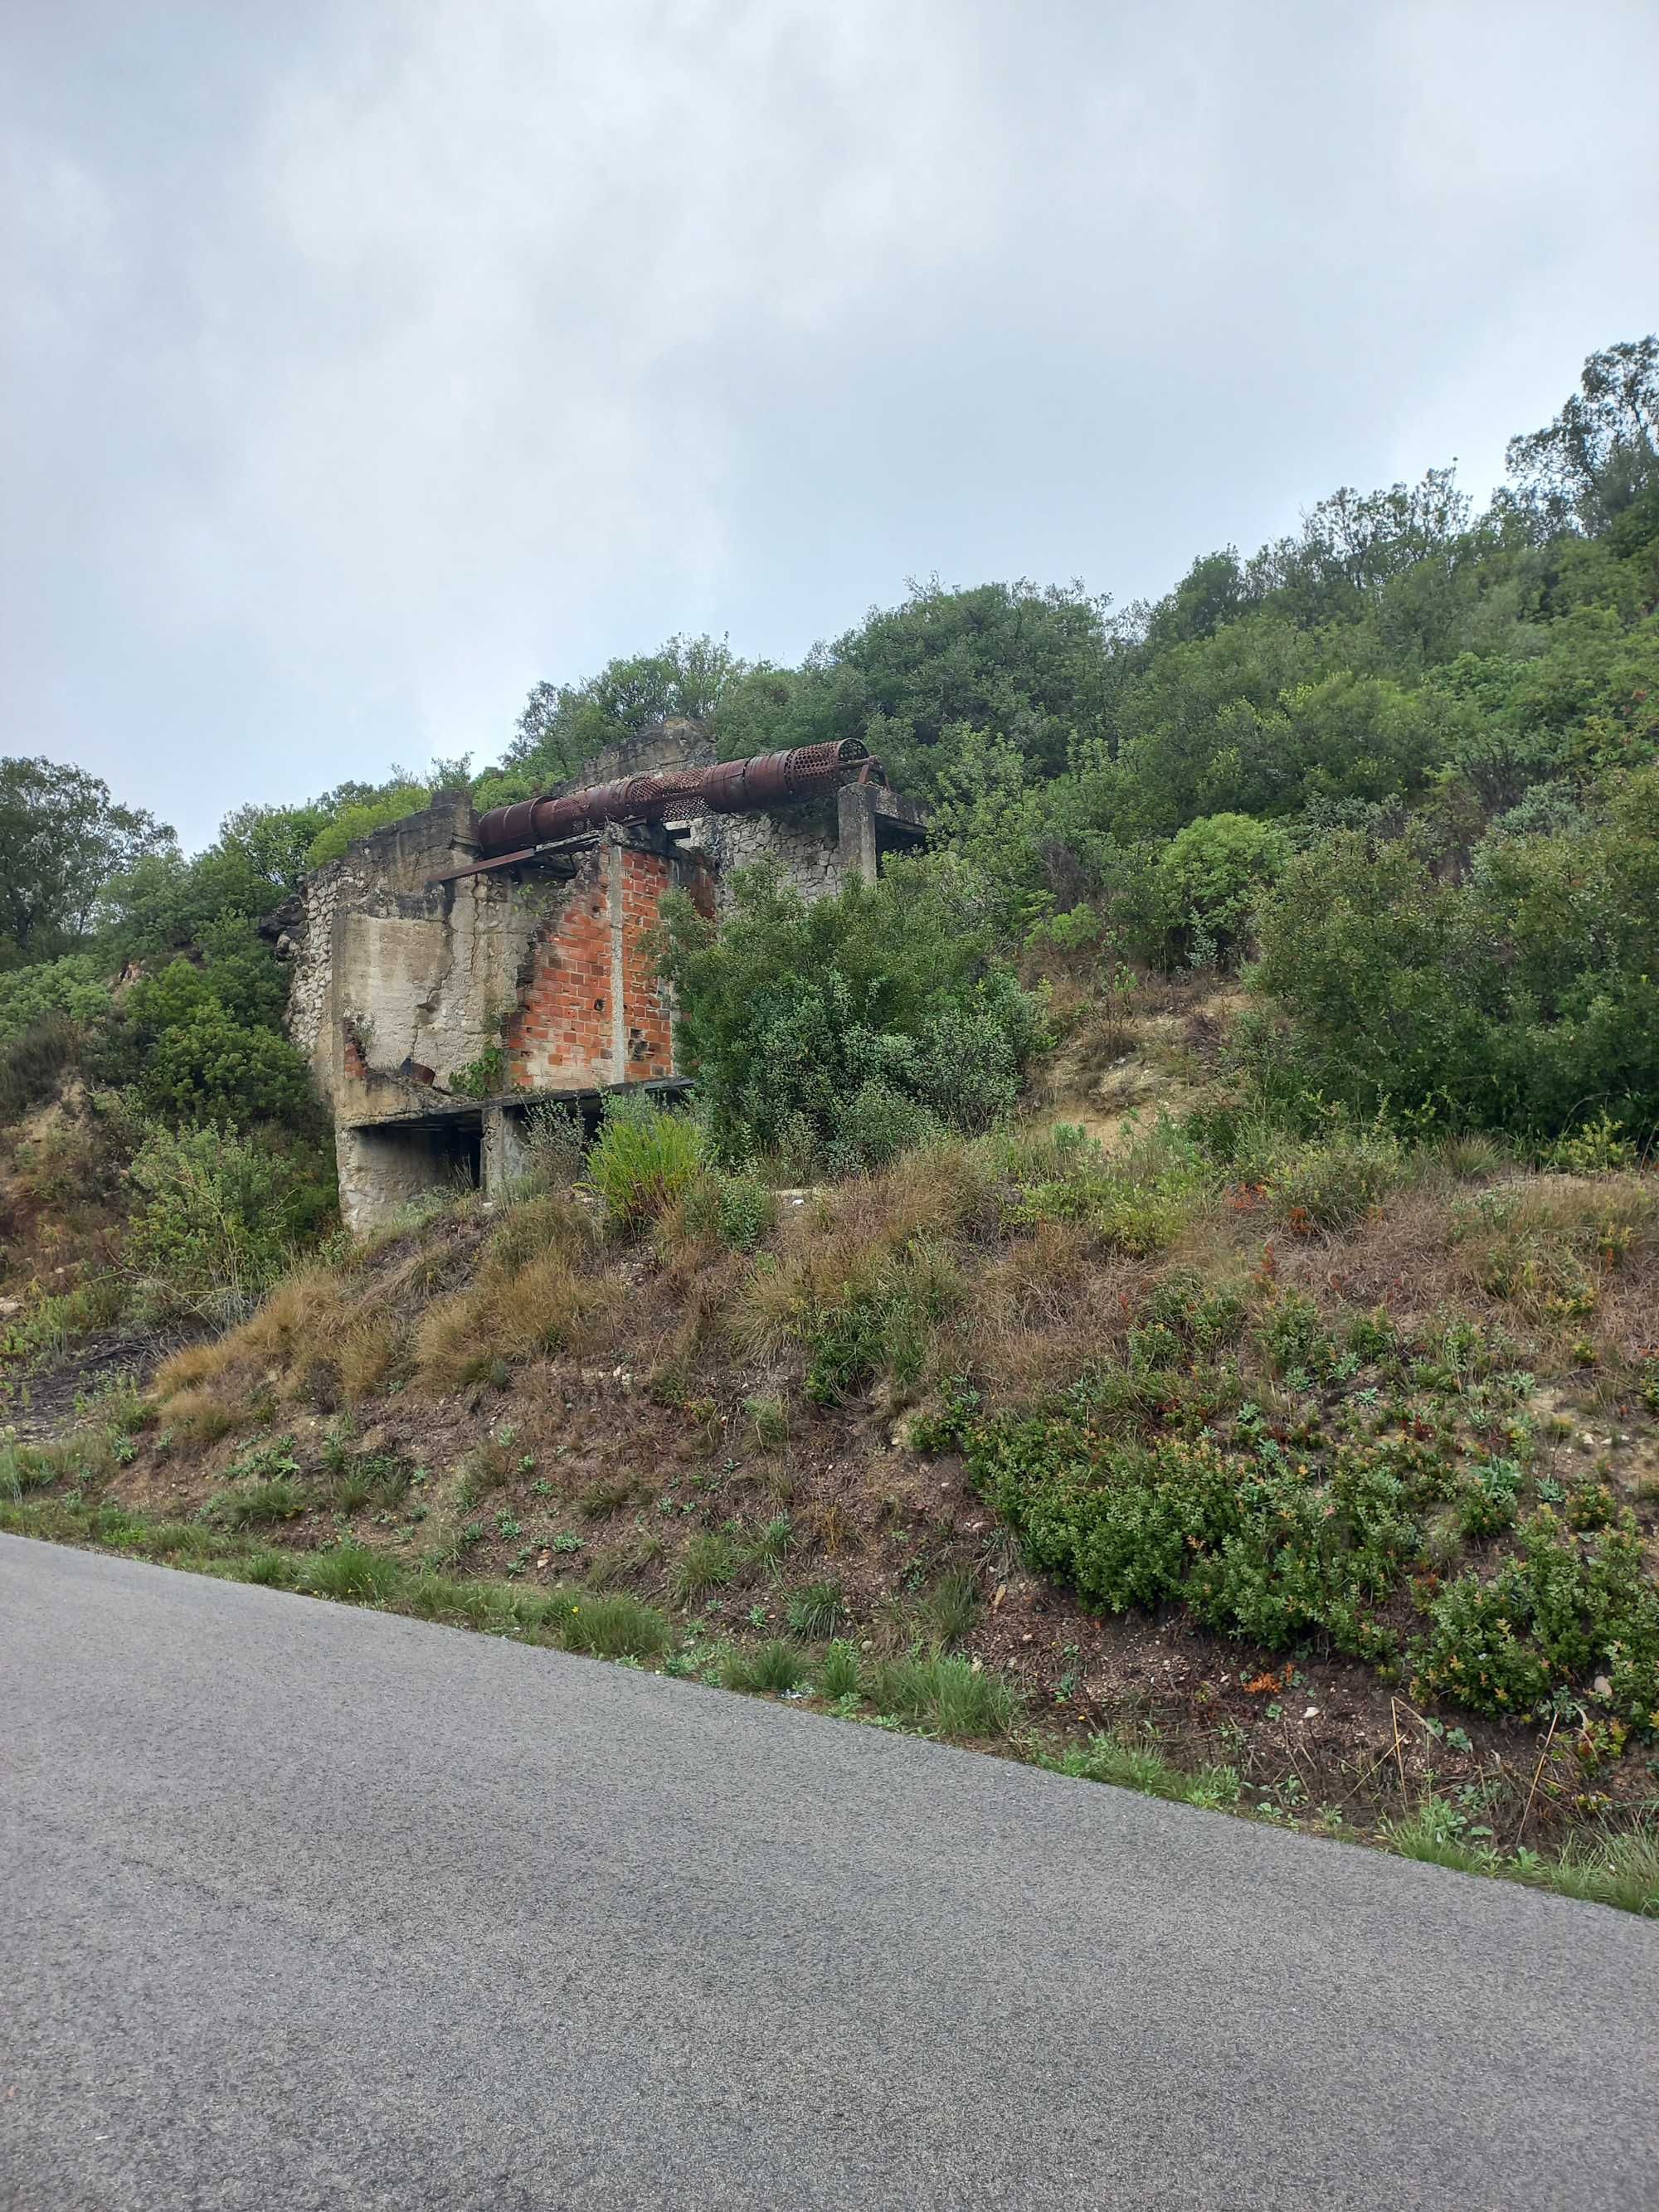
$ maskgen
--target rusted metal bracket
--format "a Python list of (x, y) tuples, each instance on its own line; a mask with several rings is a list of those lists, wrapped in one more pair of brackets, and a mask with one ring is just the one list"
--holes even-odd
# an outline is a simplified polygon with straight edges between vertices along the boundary
[(536, 861), (562, 874), (574, 875), (574, 861), (569, 866), (559, 866), (568, 851), (588, 849), (592, 841), (585, 841), (578, 847), (532, 846), (500, 855), (492, 856), (428, 879), (425, 887), (429, 891), (466, 878)]

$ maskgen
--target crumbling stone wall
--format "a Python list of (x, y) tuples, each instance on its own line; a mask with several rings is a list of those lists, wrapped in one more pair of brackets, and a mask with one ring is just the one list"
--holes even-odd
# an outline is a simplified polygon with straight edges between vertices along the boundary
[(276, 940), (277, 957), (290, 963), (287, 1024), (293, 1043), (312, 1063), (324, 1088), (327, 1089), (328, 1030), (331, 1012), (334, 922), (337, 911), (365, 896), (370, 885), (362, 848), (356, 848), (309, 878), (301, 894), (278, 918), (282, 925)]
[(849, 872), (839, 842), (834, 803), (821, 800), (802, 808), (708, 817), (695, 826), (691, 835), (697, 848), (708, 857), (715, 879), (717, 911), (724, 912), (731, 902), (731, 877), (740, 867), (761, 862), (775, 864), (785, 878), (809, 900), (836, 894), (843, 885)]

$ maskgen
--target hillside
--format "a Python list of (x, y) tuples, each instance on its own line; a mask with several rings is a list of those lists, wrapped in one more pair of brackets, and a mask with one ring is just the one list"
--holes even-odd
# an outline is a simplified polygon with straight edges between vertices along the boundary
[[(114, 1400), (58, 1443), (11, 1450), (9, 1524), (584, 1648), (1054, 1759), (1102, 1775), (1478, 1864), (1488, 1852), (1601, 1849), (1650, 1808), (1659, 1707), (1659, 1350), (1650, 1341), (1659, 1246), (1653, 1177), (1613, 1160), (1595, 1173), (1529, 1170), (1498, 1146), (1464, 1139), (1408, 1152), (1372, 1134), (1287, 1146), (1242, 1175), (1218, 1165), (1171, 1120), (1148, 1118), (1103, 1151), (1061, 1126), (935, 1146), (872, 1177), (781, 1197), (735, 1222), (695, 1179), (649, 1223), (629, 1230), (556, 1158), (509, 1207), (464, 1194), (374, 1243), (295, 1273), (248, 1323), (167, 1359), (150, 1399)], [(1115, 1075), (1212, 1098), (1222, 1014), (1206, 1004), (1147, 1018), (1155, 1058), (1129, 1048)]]

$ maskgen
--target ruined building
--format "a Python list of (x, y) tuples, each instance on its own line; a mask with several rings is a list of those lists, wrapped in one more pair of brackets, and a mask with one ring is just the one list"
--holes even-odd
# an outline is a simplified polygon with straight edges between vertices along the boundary
[(598, 757), (577, 784), (479, 817), (461, 793), (371, 836), (319, 871), (272, 924), (280, 956), (292, 963), (289, 1024), (335, 1121), (343, 1217), (360, 1232), (458, 1173), (499, 1190), (522, 1166), (524, 1115), (537, 1101), (571, 1102), (592, 1115), (605, 1092), (624, 1086), (682, 1089), (672, 1007), (643, 945), (667, 890), (683, 889), (704, 913), (717, 916), (733, 868), (769, 859), (808, 897), (878, 872), (884, 854), (922, 842), (921, 810), (888, 788), (879, 765), (856, 743), (820, 746), (720, 765), (701, 726), (673, 722)]

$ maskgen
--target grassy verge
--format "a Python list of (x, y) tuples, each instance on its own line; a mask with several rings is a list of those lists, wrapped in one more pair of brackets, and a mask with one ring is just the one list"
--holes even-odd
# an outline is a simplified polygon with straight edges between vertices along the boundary
[[(155, 1516), (73, 1492), (49, 1498), (40, 1490), (0, 1498), (0, 1529), (21, 1534), (600, 1656), (746, 1693), (787, 1698), (840, 1717), (998, 1751), (1058, 1774), (1243, 1817), (1268, 1817), (1266, 1808), (1247, 1805), (1237, 1769), (1218, 1764), (1183, 1770), (1152, 1735), (1104, 1731), (1083, 1744), (1064, 1745), (1031, 1720), (1026, 1701), (1010, 1680), (939, 1645), (872, 1659), (851, 1640), (712, 1639), (626, 1593), (445, 1575), (350, 1536), (306, 1553), (261, 1542), (249, 1529)], [(1659, 1839), (1650, 1823), (1583, 1835), (1557, 1854), (1503, 1847), (1453, 1802), (1430, 1794), (1408, 1814), (1366, 1834), (1327, 1817), (1300, 1820), (1275, 1811), (1274, 1824), (1376, 1845), (1400, 1855), (1659, 1918)]]

